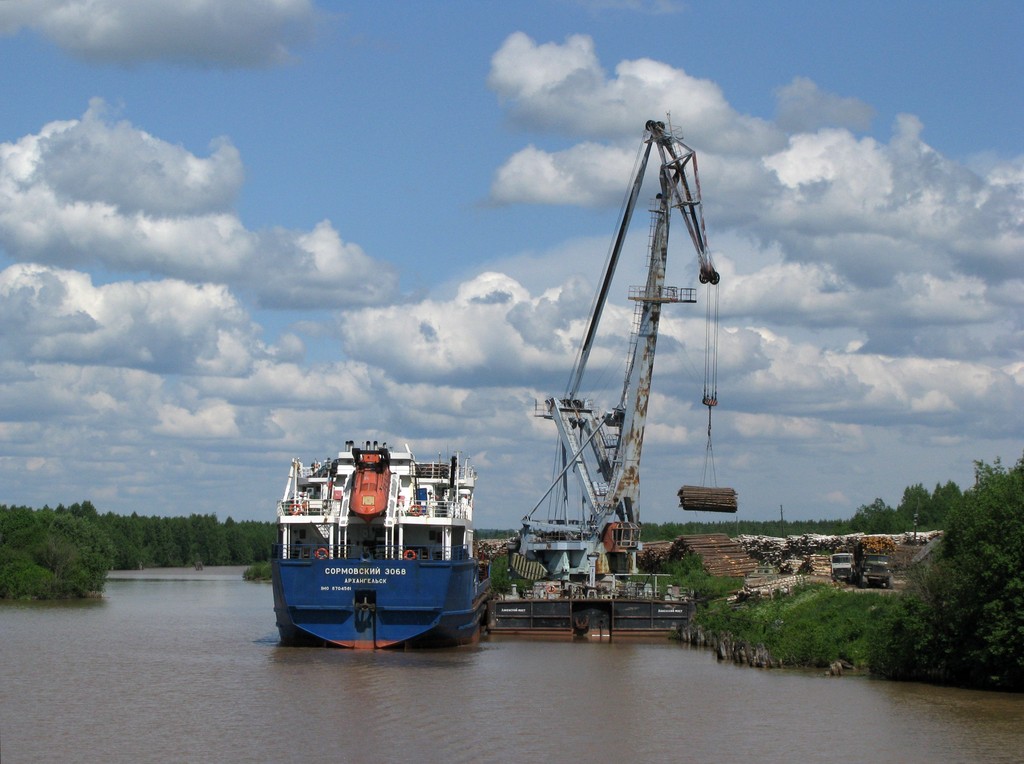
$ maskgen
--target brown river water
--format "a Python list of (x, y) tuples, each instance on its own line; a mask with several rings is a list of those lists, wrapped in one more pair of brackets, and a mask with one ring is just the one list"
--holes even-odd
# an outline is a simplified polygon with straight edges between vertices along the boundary
[(850, 677), (828, 678), (820, 672), (752, 669), (717, 663), (712, 653), (660, 640), (581, 643), (490, 637), (475, 646), (448, 650), (378, 652), (279, 647), (269, 585), (242, 582), (241, 568), (116, 573), (102, 600), (70, 603), (0, 603), (0, 763), (57, 762), (480, 762), (773, 762), (1024, 762), (1024, 697)]

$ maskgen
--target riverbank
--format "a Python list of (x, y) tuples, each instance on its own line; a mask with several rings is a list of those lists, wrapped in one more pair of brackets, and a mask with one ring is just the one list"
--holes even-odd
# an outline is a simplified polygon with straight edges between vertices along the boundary
[(692, 621), (677, 637), (690, 645), (713, 649), (720, 659), (754, 667), (798, 667), (830, 669), (834, 673), (850, 669), (867, 670), (872, 641), (877, 637), (877, 624), (893, 605), (894, 598), (882, 593), (840, 589), (828, 584), (809, 584), (796, 589), (790, 596), (748, 601), (736, 604), (721, 600), (702, 606)]
[(199, 580), (240, 580), (248, 566), (234, 565), (232, 566), (206, 566), (198, 568), (194, 566), (137, 569), (133, 570), (112, 570), (107, 573), (107, 580), (165, 581), (182, 580), (194, 581)]

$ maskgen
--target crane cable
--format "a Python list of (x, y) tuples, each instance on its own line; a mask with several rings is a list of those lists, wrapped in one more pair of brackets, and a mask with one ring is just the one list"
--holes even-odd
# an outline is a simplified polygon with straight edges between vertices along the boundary
[(719, 293), (717, 284), (707, 283), (705, 334), (705, 368), (704, 391), (702, 402), (708, 409), (707, 441), (702, 484), (707, 485), (709, 466), (713, 485), (717, 485), (714, 463), (712, 440), (712, 410), (718, 404), (717, 393), (717, 350), (719, 330), (719, 306), (718, 301)]

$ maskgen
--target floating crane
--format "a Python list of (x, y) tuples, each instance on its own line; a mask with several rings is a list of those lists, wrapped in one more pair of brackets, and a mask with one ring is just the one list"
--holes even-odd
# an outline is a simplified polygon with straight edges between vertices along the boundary
[[(667, 303), (696, 303), (696, 289), (665, 286), (670, 217), (673, 208), (681, 214), (697, 253), (700, 282), (714, 288), (721, 280), (708, 251), (695, 152), (660, 121), (647, 121), (641, 144), (642, 156), (625, 201), (624, 210), (567, 389), (561, 397), (549, 397), (537, 415), (555, 421), (559, 439), (554, 481), (534, 508), (525, 516), (518, 536), (510, 544), (510, 566), (526, 578), (595, 583), (596, 576), (636, 574), (636, 554), (640, 546), (639, 471), (661, 309)], [(660, 190), (653, 208), (646, 285), (630, 288), (628, 297), (636, 304), (624, 383), (618, 403), (608, 411), (598, 411), (591, 400), (580, 396), (582, 381), (653, 147), (660, 154)], [(709, 408), (709, 449), (711, 408), (718, 404), (715, 378), (717, 326), (708, 333), (703, 404)], [(568, 472), (575, 472), (581, 489), (582, 511), (579, 518), (568, 517)], [(554, 510), (545, 521), (532, 517), (549, 496)], [(708, 318), (717, 324), (717, 289), (709, 299)]]

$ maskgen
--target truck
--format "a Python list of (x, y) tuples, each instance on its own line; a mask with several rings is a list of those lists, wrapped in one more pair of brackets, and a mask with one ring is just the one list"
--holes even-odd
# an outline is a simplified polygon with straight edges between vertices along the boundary
[(894, 541), (891, 537), (883, 535), (867, 535), (858, 539), (854, 544), (853, 561), (853, 580), (861, 588), (875, 586), (880, 586), (884, 588), (892, 588), (893, 578), (891, 568), (891, 557), (895, 550), (896, 546)]
[(834, 581), (846, 583), (851, 583), (853, 575), (853, 554), (848, 552), (839, 552), (831, 555), (831, 574)]

